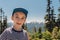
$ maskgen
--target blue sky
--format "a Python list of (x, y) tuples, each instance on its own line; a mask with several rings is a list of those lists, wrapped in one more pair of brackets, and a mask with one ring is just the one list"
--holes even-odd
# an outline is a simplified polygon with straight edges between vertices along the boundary
[[(12, 12), (14, 8), (21, 7), (27, 9), (29, 13), (28, 14), (27, 21), (26, 22), (36, 21), (40, 22), (44, 22), (44, 17), (46, 14), (46, 9), (47, 5), (46, 7), (47, 3), (47, 0), (0, 0), (0, 8), (2, 8), (4, 10), (5, 14), (6, 16), (7, 14), (8, 22), (11, 22), (11, 19), (10, 19)], [(58, 14), (58, 8), (60, 5), (59, 4), (59, 0), (52, 0), (53, 3), (50, 5), (53, 5), (55, 10), (55, 12), (53, 13)], [(57, 15), (56, 14), (56, 16), (57, 16)]]

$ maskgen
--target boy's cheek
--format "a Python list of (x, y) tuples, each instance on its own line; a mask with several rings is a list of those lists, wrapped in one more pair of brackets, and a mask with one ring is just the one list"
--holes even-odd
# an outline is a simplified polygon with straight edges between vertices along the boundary
[(21, 23), (22, 26), (25, 22), (26, 21), (23, 21), (13, 20), (13, 21), (16, 25), (16, 23)]

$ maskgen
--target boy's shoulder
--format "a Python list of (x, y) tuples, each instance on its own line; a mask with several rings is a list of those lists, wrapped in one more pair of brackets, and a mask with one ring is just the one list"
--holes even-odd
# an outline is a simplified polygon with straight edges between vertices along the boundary
[(12, 28), (13, 27), (9, 27), (4, 30), (9, 31), (12, 29)]
[(9, 28), (7, 28), (2, 32), (11, 32), (12, 27), (7, 27)]
[(23, 29), (23, 32), (26, 36), (28, 32), (27, 31)]
[(27, 33), (27, 31), (23, 29), (23, 32)]
[(2, 32), (1, 37), (2, 35), (6, 35), (10, 34), (11, 30), (11, 27), (10, 27), (8, 28), (7, 28)]

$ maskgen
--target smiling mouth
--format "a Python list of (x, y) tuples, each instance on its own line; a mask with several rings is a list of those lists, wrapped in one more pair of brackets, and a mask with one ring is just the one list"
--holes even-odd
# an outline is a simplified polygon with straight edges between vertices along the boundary
[(21, 25), (21, 23), (16, 23), (19, 25)]

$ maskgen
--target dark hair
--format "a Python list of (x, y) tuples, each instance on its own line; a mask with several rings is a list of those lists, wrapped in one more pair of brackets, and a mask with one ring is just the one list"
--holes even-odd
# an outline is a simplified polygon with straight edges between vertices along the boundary
[(13, 17), (14, 13), (19, 12), (23, 12), (26, 16), (27, 18), (28, 11), (26, 9), (22, 8), (15, 8), (13, 11), (12, 15)]

